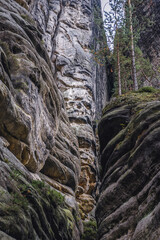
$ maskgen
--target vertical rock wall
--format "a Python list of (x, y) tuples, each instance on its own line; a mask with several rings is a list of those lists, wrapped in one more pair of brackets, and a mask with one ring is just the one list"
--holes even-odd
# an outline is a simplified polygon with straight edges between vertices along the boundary
[(1, 68), (2, 83), (1, 94), (1, 111), (5, 111), (0, 119), (1, 128), (0, 133), (8, 142), (10, 151), (31, 171), (35, 173), (41, 171), (41, 176), (51, 185), (63, 192), (70, 194), (74, 199), (76, 191), (76, 196), (82, 211), (82, 217), (86, 218), (95, 205), (93, 194), (96, 183), (96, 169), (95, 165), (96, 149), (96, 142), (94, 128), (95, 119), (98, 117), (107, 98), (107, 82), (105, 66), (98, 66), (94, 60), (90, 50), (94, 41), (94, 49), (99, 48), (98, 44), (94, 39), (95, 34), (100, 35), (95, 26), (94, 21), (94, 6), (98, 7), (98, 11), (100, 11), (100, 0), (83, 0), (79, 1), (73, 0), (15, 0), (17, 1), (9, 0), (6, 1), (0, 0), (1, 13), (1, 27), (0, 31), (1, 43), (1, 57), (2, 61)]
[(98, 239), (101, 240), (145, 240), (158, 240), (160, 235), (160, 223), (159, 219), (160, 209), (160, 190), (159, 186), (160, 174), (159, 151), (160, 143), (159, 139), (160, 127), (160, 123), (159, 119), (160, 115), (160, 92), (158, 93), (132, 93), (113, 100), (107, 105), (102, 118), (99, 124), (99, 135), (101, 148), (100, 151), (101, 157), (100, 161), (101, 165), (101, 181), (100, 193), (96, 209), (96, 214), (98, 225)]
[[(160, 2), (156, 0), (146, 0), (141, 3), (136, 2), (136, 14), (139, 20), (141, 25), (144, 26), (144, 30), (140, 37), (140, 39), (139, 44), (144, 54), (144, 56), (149, 57), (150, 60), (153, 66), (154, 72), (155, 70), (156, 75), (159, 76), (159, 71), (160, 63), (159, 65), (160, 57), (160, 24), (159, 26), (160, 18)], [(152, 85), (156, 87), (160, 87), (160, 81), (159, 77), (152, 82)]]
[[(56, 0), (49, 1), (42, 0), (38, 1), (33, 1), (30, 5), (31, 13), (36, 20), (43, 34), (43, 40), (54, 68), (54, 76), (59, 88), (63, 94), (69, 119), (72, 127), (78, 139), (81, 162), (81, 174), (79, 186), (77, 193), (77, 198), (80, 203), (80, 209), (87, 215), (83, 215), (84, 219), (93, 208), (94, 206), (94, 198), (91, 196), (96, 183), (96, 172), (95, 165), (96, 145), (95, 134), (93, 130), (93, 120), (98, 117), (104, 104), (107, 99), (107, 82), (105, 66), (101, 67), (94, 61), (93, 56), (90, 51), (92, 47), (94, 39), (94, 34), (101, 34), (95, 31), (94, 18), (94, 5), (100, 9), (100, 1), (80, 0), (82, 1), (54, 1)], [(94, 43), (95, 47), (96, 49), (98, 43)]]

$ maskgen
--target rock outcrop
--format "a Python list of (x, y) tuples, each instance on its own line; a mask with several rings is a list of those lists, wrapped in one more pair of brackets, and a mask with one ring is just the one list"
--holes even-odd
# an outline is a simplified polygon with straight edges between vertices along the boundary
[[(0, 136), (2, 149), (1, 168), (2, 177), (0, 183), (2, 194), (0, 198), (0, 218), (7, 217), (6, 221), (0, 220), (0, 237), (8, 233), (8, 238), (25, 239), (79, 239), (82, 228), (79, 218), (78, 201), (82, 219), (88, 218), (95, 205), (93, 194), (96, 183), (96, 169), (95, 165), (96, 151), (96, 142), (94, 120), (98, 117), (107, 98), (107, 82), (105, 66), (98, 67), (90, 50), (92, 45), (95, 32), (100, 35), (94, 24), (94, 5), (98, 6), (100, 12), (100, 0), (86, 0), (77, 1), (67, 0), (54, 0), (50, 1), (44, 0), (0, 0), (0, 121)], [(59, 207), (53, 214), (55, 222), (51, 222), (49, 215), (49, 208), (54, 211), (55, 202), (50, 195), (44, 204), (43, 199), (47, 193), (46, 188), (40, 193), (32, 194), (37, 191), (32, 184), (33, 179), (44, 182), (65, 195), (64, 205)], [(10, 220), (12, 209), (8, 209), (4, 203), (8, 195), (8, 205), (15, 204), (15, 208), (21, 210), (17, 214), (17, 218), (15, 222), (16, 228), (13, 232), (12, 226), (15, 216)], [(18, 171), (24, 180), (15, 179), (11, 171)], [(23, 219), (21, 224), (26, 226), (24, 237), (17, 224)], [(34, 201), (39, 201), (35, 213), (31, 210), (26, 217), (26, 212), (34, 207)], [(24, 198), (27, 197), (27, 211), (21, 209)], [(63, 234), (60, 226), (63, 220), (66, 225)], [(99, 48), (99, 44), (94, 40), (94, 49)], [(40, 216), (37, 212), (42, 210), (44, 214)], [(37, 223), (33, 223), (35, 214)], [(32, 237), (28, 235), (31, 228)], [(59, 208), (65, 208), (62, 213)], [(20, 187), (27, 189), (24, 192)], [(57, 213), (59, 218), (55, 220)], [(7, 157), (3, 155), (6, 151)], [(13, 162), (14, 167), (10, 168)]]
[(5, 142), (0, 138), (0, 239), (13, 240), (43, 239), (49, 240), (54, 239), (64, 240), (79, 239), (79, 233), (82, 229), (80, 218), (77, 214), (77, 209), (70, 206), (68, 201), (67, 196), (55, 190), (41, 180), (41, 175), (34, 174), (30, 173), (26, 167), (5, 147)]
[[(55, 78), (54, 66), (51, 62), (47, 52), (43, 43), (43, 36), (29, 12), (25, 8), (20, 6), (21, 1), (17, 3), (10, 0), (6, 1), (0, 0), (0, 7), (1, 11), (0, 18), (0, 92), (0, 136), (5, 145), (13, 155), (5, 162), (10, 165), (10, 161), (17, 159), (28, 169), (28, 175), (30, 171), (35, 174), (39, 174), (39, 179), (49, 183), (53, 187), (66, 194), (66, 201), (72, 210), (78, 215), (78, 211), (77, 204), (75, 200), (75, 193), (78, 187), (79, 180), (81, 169), (81, 163), (77, 139), (71, 127), (67, 114), (63, 97), (57, 86)], [(1, 171), (3, 176), (0, 183), (2, 192), (8, 191), (13, 195), (17, 194), (18, 190), (14, 187), (10, 189), (7, 185), (9, 182), (10, 172), (1, 162)], [(17, 238), (19, 229), (12, 234), (11, 222), (6, 222), (6, 226), (4, 227), (5, 222), (1, 221), (0, 230), (7, 232), (12, 236)], [(49, 221), (44, 228), (45, 234), (40, 235), (39, 239), (54, 239), (54, 234), (51, 233), (50, 229), (46, 229), (47, 226), (53, 228), (55, 227)], [(57, 235), (56, 239), (70, 239), (72, 234), (66, 231), (66, 236), (61, 238)], [(30, 216), (26, 221), (28, 232), (30, 227), (33, 223)], [(19, 237), (19, 239), (37, 239), (37, 235), (33, 234), (33, 238), (24, 234), (23, 238)], [(4, 218), (7, 210), (3, 211), (2, 205), (1, 213), (1, 217)], [(45, 222), (45, 218), (49, 218), (44, 214), (40, 220)], [(77, 230), (78, 240), (80, 231)], [(55, 211), (55, 218), (59, 213)], [(46, 231), (49, 231), (51, 235), (47, 235)], [(25, 217), (25, 213), (22, 213), (22, 217)], [(13, 224), (15, 216), (13, 216), (12, 222)], [(17, 221), (21, 221), (19, 215)], [(46, 233), (47, 237), (44, 237)]]
[(99, 197), (96, 210), (96, 216), (98, 224), (98, 240), (114, 240), (118, 239), (125, 240), (158, 240), (160, 235), (160, 190), (159, 186), (160, 176), (160, 165), (159, 161), (160, 155), (159, 149), (160, 145), (159, 137), (160, 133), (160, 94), (158, 90), (154, 93), (134, 93), (123, 96), (113, 100), (104, 108), (103, 116), (99, 124), (99, 131), (101, 157), (100, 161), (101, 169), (101, 184)]
[(91, 196), (96, 184), (96, 170), (95, 166), (96, 144), (95, 134), (93, 130), (93, 121), (100, 116), (99, 115), (107, 99), (107, 81), (105, 66), (100, 66), (94, 61), (91, 49), (94, 41), (94, 47), (95, 49), (99, 48), (98, 44), (94, 39), (94, 34), (99, 34), (99, 39), (101, 34), (98, 30), (97, 32), (94, 22), (94, 13), (95, 5), (99, 13), (101, 8), (100, 1), (80, 0), (82, 1), (57, 1), (53, 0), (48, 2), (47, 0), (43, 0), (39, 1), (32, 1), (29, 7), (32, 15), (35, 19), (42, 33), (44, 45), (48, 51), (49, 56), (54, 67), (54, 76), (59, 88), (63, 94), (69, 119), (73, 130), (78, 139), (81, 163), (81, 172), (79, 186), (77, 193), (77, 200), (79, 201), (81, 210), (84, 213), (83, 218), (87, 217), (89, 212), (94, 208), (95, 202), (92, 196)]
[(34, 24), (32, 19), (28, 12), (13, 1), (0, 1), (1, 13), (0, 37), (1, 55), (1, 68), (0, 107), (1, 111), (0, 124), (1, 125), (0, 132), (1, 136), (5, 138), (8, 142), (8, 149), (33, 173), (42, 171), (45, 175), (58, 182), (60, 187), (61, 183), (74, 191), (77, 187), (80, 171), (80, 163), (78, 147), (78, 143), (74, 134), (71, 129), (64, 105), (63, 99), (55, 81), (51, 63), (45, 50), (41, 43), (42, 37)]
[(149, 58), (153, 66), (154, 73), (158, 76), (152, 81), (152, 85), (159, 88), (160, 87), (159, 70), (160, 64), (159, 66), (160, 56), (160, 29), (159, 25), (160, 19), (160, 2), (156, 0), (146, 0), (144, 1), (139, 2), (141, 3), (135, 1), (136, 7), (135, 13), (140, 23), (142, 30), (144, 27), (144, 29), (140, 37), (139, 44), (144, 54), (144, 56)]

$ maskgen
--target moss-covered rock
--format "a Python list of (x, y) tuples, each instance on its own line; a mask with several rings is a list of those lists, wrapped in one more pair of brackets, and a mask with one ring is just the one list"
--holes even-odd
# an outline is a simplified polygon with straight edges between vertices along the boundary
[(160, 210), (159, 206), (160, 196), (159, 186), (160, 154), (159, 150), (160, 146), (160, 94), (159, 90), (151, 91), (137, 93), (130, 93), (114, 99), (105, 107), (103, 116), (99, 124), (99, 135), (101, 147), (101, 156), (100, 160), (101, 170), (101, 184), (99, 197), (96, 210), (96, 216), (98, 223), (98, 239), (103, 240), (127, 239), (140, 240), (144, 239), (155, 240), (159, 239), (159, 233), (160, 225), (159, 218)]
[(81, 238), (81, 240), (96, 240), (97, 238), (97, 224), (95, 220), (91, 220), (89, 221), (83, 222), (84, 228), (84, 232)]
[(0, 141), (0, 231), (10, 239), (23, 240), (34, 239), (57, 240), (69, 240), (73, 239), (73, 231), (79, 228), (79, 223), (77, 219), (77, 212), (66, 204), (64, 195), (41, 180), (38, 175), (31, 174), (15, 157), (9, 150), (2, 146)]

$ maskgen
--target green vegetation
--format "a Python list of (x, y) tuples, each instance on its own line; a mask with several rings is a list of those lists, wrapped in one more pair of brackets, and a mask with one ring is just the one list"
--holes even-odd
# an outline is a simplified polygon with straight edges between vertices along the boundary
[(33, 183), (31, 183), (34, 188), (39, 192), (37, 193), (42, 193), (46, 195), (47, 197), (48, 195), (48, 197), (55, 207), (59, 206), (63, 206), (65, 205), (64, 202), (64, 197), (61, 193), (56, 190), (51, 188), (50, 186), (46, 184), (43, 181), (35, 180), (33, 181), (31, 182)]
[(97, 225), (95, 220), (89, 220), (91, 221), (83, 222), (84, 228), (84, 232), (81, 238), (81, 240), (96, 240), (97, 238)]
[[(114, 87), (113, 91), (116, 95), (120, 95), (134, 90), (135, 91), (147, 84), (147, 85), (157, 87), (160, 80), (160, 66), (153, 66), (150, 60), (146, 55), (145, 57), (138, 44), (141, 34), (154, 24), (153, 20), (154, 16), (150, 16), (149, 18), (144, 15), (140, 17), (140, 21), (137, 15), (137, 5), (144, 1), (128, 0), (127, 1), (121, 0), (108, 0), (110, 7), (110, 11), (104, 11), (105, 18), (104, 23), (105, 35), (104, 33), (102, 21), (97, 8), (95, 14), (95, 22), (97, 26), (98, 32), (103, 36), (100, 40), (101, 43), (99, 44), (97, 49), (92, 50), (93, 55), (95, 60), (98, 64), (103, 65), (106, 63), (110, 63), (111, 68), (110, 69), (111, 73), (114, 78)], [(108, 45), (110, 48), (109, 50)]]
[(139, 93), (146, 92), (153, 93), (157, 92), (158, 94), (159, 90), (149, 86), (145, 86), (147, 87), (143, 87), (138, 90)]
[(156, 101), (156, 100), (160, 101), (160, 90), (150, 87), (145, 87), (138, 90), (141, 92), (130, 92), (120, 95), (122, 96), (118, 96), (115, 98), (111, 99), (110, 103), (105, 106), (103, 110), (103, 114), (105, 114), (107, 111), (112, 109), (116, 107), (116, 108), (120, 106), (127, 105), (131, 106), (135, 106), (139, 103), (143, 103), (147, 102)]
[(96, 33), (93, 41), (93, 45), (90, 50), (93, 55), (94, 59), (94, 61), (100, 65), (100, 66), (104, 66), (106, 64), (107, 60), (106, 56), (110, 55), (109, 54), (109, 48), (107, 44), (105, 32), (103, 24), (103, 21), (101, 15), (101, 9), (95, 5), (94, 8), (94, 15), (95, 31), (99, 33), (98, 36)]
[(48, 186), (47, 195), (50, 199), (52, 203), (53, 202), (55, 206), (59, 206), (57, 205), (61, 206), (64, 206), (64, 197), (61, 193), (56, 190), (52, 189), (49, 187)]

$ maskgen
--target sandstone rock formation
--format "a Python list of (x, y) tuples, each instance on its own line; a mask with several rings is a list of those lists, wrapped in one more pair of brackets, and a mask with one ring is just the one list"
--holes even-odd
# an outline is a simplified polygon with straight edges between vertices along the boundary
[[(66, 201), (70, 208), (78, 214), (77, 204), (75, 200), (75, 192), (78, 186), (80, 174), (80, 169), (81, 161), (79, 156), (78, 143), (77, 139), (72, 129), (66, 112), (64, 100), (55, 80), (53, 66), (43, 45), (42, 34), (38, 29), (34, 20), (27, 10), (14, 1), (5, 1), (1, 0), (0, 5), (1, 12), (0, 17), (0, 76), (0, 135), (4, 143), (17, 159), (23, 163), (30, 172), (39, 174), (41, 178), (55, 188), (66, 194)], [(5, 175), (5, 181), (8, 182), (9, 180), (8, 172), (2, 166), (1, 170)], [(1, 222), (0, 229), (4, 231), (11, 226), (6, 224), (5, 229)], [(77, 230), (77, 235), (79, 240), (79, 230)], [(0, 185), (3, 187), (3, 178)], [(70, 239), (68, 232), (66, 238)], [(28, 239), (25, 235), (24, 233), (24, 239)], [(9, 164), (12, 159), (9, 159), (8, 162)], [(15, 192), (11, 188), (10, 192)], [(2, 189), (2, 191), (6, 191), (7, 189)], [(50, 236), (49, 239), (55, 239)], [(0, 217), (4, 216), (4, 212)]]
[[(9, 191), (4, 181), (9, 182), (10, 171), (18, 169), (6, 170), (6, 165), (13, 161), (17, 163), (18, 159), (26, 168), (22, 168), (22, 175), (24, 170), (29, 178), (27, 186), (33, 178), (44, 181), (64, 194), (70, 220), (72, 227), (66, 230), (65, 237), (56, 235), (56, 239), (68, 239), (72, 238), (78, 240), (82, 230), (81, 223), (76, 220), (79, 216), (76, 198), (79, 203), (82, 217), (87, 219), (95, 204), (93, 193), (96, 182), (96, 171), (95, 167), (96, 145), (93, 120), (98, 117), (107, 98), (107, 82), (105, 66), (97, 66), (90, 51), (95, 32), (100, 35), (94, 24), (94, 4), (98, 6), (100, 12), (100, 0), (89, 1), (33, 0), (0, 0), (0, 115), (0, 137), (4, 145), (9, 150), (7, 159), (1, 157), (1, 170), (5, 176), (5, 180), (1, 179), (0, 184), (5, 196), (7, 189), (11, 194), (10, 199), (14, 200), (13, 193), (23, 195), (19, 186), (19, 179)], [(54, 239), (54, 233), (45, 228), (50, 224), (49, 216), (42, 215), (46, 224), (44, 228), (32, 226), (33, 239)], [(12, 233), (12, 229), (8, 231), (12, 224), (9, 220), (4, 228), (2, 221), (0, 225), (1, 236), (7, 234), (14, 238), (23, 233), (17, 229)], [(24, 223), (28, 229), (33, 223), (30, 215)], [(94, 49), (99, 48), (98, 42), (94, 41)], [(28, 232), (24, 233), (24, 239), (27, 239)], [(41, 229), (44, 234), (37, 235)], [(1, 216), (7, 214), (5, 209)], [(27, 214), (22, 211), (23, 218)], [(41, 203), (42, 210), (46, 207)], [(2, 211), (4, 202), (2, 198)], [(62, 220), (64, 214), (60, 215)], [(18, 219), (22, 218), (18, 214)]]
[[(91, 196), (96, 183), (95, 171), (95, 165), (96, 145), (95, 134), (93, 130), (93, 120), (98, 117), (107, 99), (107, 81), (105, 66), (101, 67), (95, 62), (91, 53), (93, 41), (95, 50), (99, 47), (94, 38), (94, 34), (102, 34), (95, 30), (94, 19), (94, 11), (95, 5), (99, 12), (100, 10), (100, 1), (82, 1), (56, 1), (54, 0), (50, 1), (43, 0), (39, 1), (33, 1), (30, 5), (30, 10), (38, 25), (42, 32), (44, 44), (47, 50), (54, 67), (54, 77), (56, 80), (59, 88), (63, 94), (68, 115), (74, 132), (78, 139), (81, 162), (80, 186), (77, 192), (77, 198), (80, 204), (80, 209), (87, 215), (83, 215), (84, 219), (94, 206), (94, 200)], [(85, 208), (86, 204), (91, 206), (89, 208)]]
[[(143, 27), (141, 28), (144, 28), (142, 35), (141, 33), (139, 44), (144, 54), (144, 56), (149, 58), (153, 66), (153, 70), (159, 77), (159, 73), (160, 49), (159, 45), (160, 41), (160, 29), (159, 25), (160, 17), (160, 2), (155, 0), (146, 0), (139, 3), (140, 2), (135, 2), (136, 6), (136, 15), (140, 23)], [(158, 76), (157, 78), (152, 81), (153, 86), (158, 87), (160, 87), (160, 80)]]
[(160, 235), (160, 194), (159, 183), (160, 165), (159, 161), (160, 155), (159, 149), (160, 145), (159, 137), (160, 133), (160, 92), (153, 93), (135, 93), (117, 98), (107, 105), (99, 125), (99, 134), (101, 150), (101, 157), (100, 161), (101, 167), (101, 181), (100, 194), (97, 205), (96, 212), (96, 216), (98, 224), (98, 232), (99, 240), (114, 240), (118, 239), (125, 240), (139, 240), (143, 239), (148, 240), (158, 240)]
[(77, 214), (77, 209), (65, 203), (67, 200), (67, 196), (62, 196), (61, 193), (54, 190), (42, 181), (39, 175), (30, 173), (26, 167), (5, 147), (4, 141), (0, 138), (0, 231), (0, 239), (13, 240), (18, 240), (38, 239), (36, 240), (44, 239), (48, 240), (55, 239), (64, 240), (79, 239), (79, 233), (81, 230), (81, 223)]
[(72, 131), (65, 110), (63, 99), (54, 79), (53, 74), (52, 66), (48, 57), (47, 53), (41, 43), (42, 36), (33, 23), (30, 14), (13, 1), (0, 1), (1, 11), (1, 27), (0, 36), (1, 40), (0, 44), (1, 48), (1, 75), (0, 102), (1, 116), (0, 121), (1, 127), (0, 134), (8, 141), (10, 150), (31, 172), (37, 172), (42, 171), (44, 174), (58, 182), (67, 186), (75, 191), (77, 185), (80, 172), (80, 164), (77, 140)]

